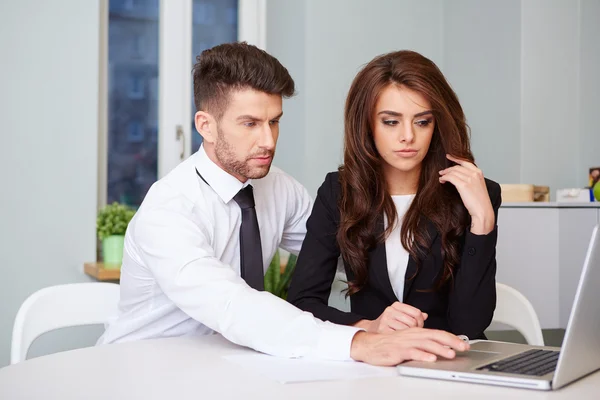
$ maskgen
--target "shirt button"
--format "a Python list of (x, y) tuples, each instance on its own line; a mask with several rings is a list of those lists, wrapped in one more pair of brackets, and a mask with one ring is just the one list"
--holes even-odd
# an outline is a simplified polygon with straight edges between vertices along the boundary
[(472, 247), (470, 247), (468, 251), (468, 255), (473, 256), (476, 254), (476, 249)]

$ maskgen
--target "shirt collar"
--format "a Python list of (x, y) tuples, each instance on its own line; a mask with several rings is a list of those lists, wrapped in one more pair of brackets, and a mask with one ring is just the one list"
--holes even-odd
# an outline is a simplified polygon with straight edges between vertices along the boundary
[(250, 184), (252, 180), (248, 179), (244, 184), (236, 178), (225, 171), (211, 160), (206, 153), (202, 144), (195, 155), (195, 160), (194, 164), (197, 170), (208, 184), (217, 194), (223, 201), (224, 203), (228, 203), (240, 190)]

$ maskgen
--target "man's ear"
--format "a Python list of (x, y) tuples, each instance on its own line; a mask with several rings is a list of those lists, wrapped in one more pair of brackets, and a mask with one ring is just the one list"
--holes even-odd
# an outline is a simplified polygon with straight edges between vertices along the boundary
[(200, 134), (205, 142), (210, 143), (215, 143), (217, 136), (217, 128), (216, 121), (212, 115), (203, 111), (197, 111), (195, 115), (195, 125), (196, 129)]

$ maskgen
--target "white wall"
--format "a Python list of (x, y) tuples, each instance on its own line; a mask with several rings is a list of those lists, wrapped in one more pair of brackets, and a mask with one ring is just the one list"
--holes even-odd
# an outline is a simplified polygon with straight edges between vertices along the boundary
[(309, 192), (314, 193), (323, 181), (326, 173), (336, 169), (343, 159), (342, 149), (343, 133), (343, 110), (346, 95), (352, 80), (361, 66), (377, 55), (398, 47), (417, 48), (425, 55), (439, 62), (442, 55), (442, 47), (440, 42), (442, 13), (440, 0), (415, 1), (411, 0), (393, 0), (380, 2), (336, 0), (307, 0), (306, 5), (306, 33), (305, 92), (307, 129), (305, 147), (304, 178)]
[[(278, 141), (275, 164), (298, 179), (303, 182), (304, 172), (301, 167), (304, 162), (304, 150), (307, 139), (306, 131), (310, 123), (305, 117), (306, 113), (306, 83), (305, 75), (306, 55), (305, 50), (306, 46), (305, 29), (305, 5), (303, 1), (275, 1), (269, 0), (267, 11), (267, 32), (270, 32), (267, 46), (278, 49), (278, 56), (283, 65), (288, 69), (296, 84), (296, 95), (290, 99), (284, 101), (284, 116), (281, 120), (280, 136)], [(285, 34), (276, 34), (281, 31)]]
[(479, 166), (490, 178), (502, 182), (518, 182), (520, 178), (520, 109), (520, 46), (521, 0), (494, 1), (458, 0), (445, 4), (443, 45), (444, 51), (444, 63), (441, 67), (447, 79), (457, 92), (471, 128), (472, 148)]
[(521, 178), (522, 182), (541, 183), (550, 182), (555, 190), (558, 187), (570, 187), (582, 181), (578, 177), (579, 121), (577, 100), (579, 79), (578, 73), (579, 61), (579, 17), (578, 2), (562, 0), (524, 0), (522, 4), (522, 81), (521, 158)]
[(459, 96), (472, 130), (472, 146), (477, 162), (488, 177), (502, 183), (531, 183), (551, 186), (553, 197), (557, 188), (585, 186), (588, 166), (600, 165), (600, 133), (594, 118), (600, 105), (600, 48), (597, 43), (600, 32), (600, 0), (508, 0), (502, 1), (454, 0), (417, 1), (376, 0), (340, 0), (292, 2), (281, 0), (268, 0), (267, 49), (281, 60), (299, 80), (299, 97), (284, 105), (285, 116), (276, 163), (300, 180), (313, 195), (328, 171), (335, 170), (341, 161), (343, 103), (352, 79), (360, 67), (378, 54), (399, 49), (411, 49), (421, 52), (438, 64)]
[(328, 172), (335, 170), (342, 161), (343, 109), (346, 94), (352, 80), (361, 66), (378, 54), (397, 48), (416, 48), (438, 63), (442, 58), (442, 0), (413, 1), (409, 0), (365, 1), (329, 0), (325, 1), (313, 0), (290, 2), (283, 0), (268, 0), (267, 5), (267, 50), (278, 58), (290, 71), (298, 86), (298, 96), (284, 104), (284, 115), (275, 163), (301, 181), (314, 194)]
[(579, 112), (579, 167), (578, 178), (588, 173), (589, 167), (600, 166), (600, 128), (598, 122), (598, 117), (600, 106), (600, 0), (581, 0), (579, 9), (580, 31), (579, 94), (578, 98)]
[[(0, 170), (2, 174), (2, 186), (0, 198), (0, 294), (0, 368), (8, 363), (12, 323), (21, 302), (34, 291), (45, 286), (69, 282), (86, 281), (82, 267), (83, 262), (95, 259), (95, 223), (97, 192), (97, 146), (99, 1), (64, 0), (51, 2), (30, 0), (0, 2), (0, 116), (3, 124), (0, 133)], [(56, 335), (59, 342), (47, 346), (70, 347), (72, 336)], [(47, 347), (36, 342), (35, 354), (45, 353)], [(86, 330), (83, 337), (78, 336), (77, 341), (85, 340)]]

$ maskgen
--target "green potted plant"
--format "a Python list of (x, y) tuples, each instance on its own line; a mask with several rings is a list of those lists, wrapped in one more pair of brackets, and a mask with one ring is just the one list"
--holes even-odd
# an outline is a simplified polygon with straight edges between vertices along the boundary
[(286, 264), (282, 265), (279, 251), (277, 251), (270, 264), (270, 265), (265, 274), (265, 290), (283, 299), (286, 299), (292, 275), (296, 265), (297, 256), (293, 254), (290, 254)]
[(105, 268), (110, 269), (119, 269), (123, 258), (124, 235), (128, 225), (135, 213), (134, 209), (126, 205), (115, 202), (99, 210), (97, 218), (97, 234), (102, 243), (102, 252)]

